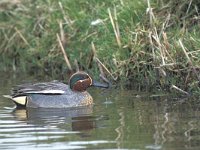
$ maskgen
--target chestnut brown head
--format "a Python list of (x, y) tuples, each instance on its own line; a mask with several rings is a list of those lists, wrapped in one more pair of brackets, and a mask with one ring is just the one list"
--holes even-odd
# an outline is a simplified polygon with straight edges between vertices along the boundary
[(75, 73), (70, 77), (69, 82), (70, 89), (74, 90), (72, 91), (77, 91), (81, 92), (86, 91), (87, 88), (91, 86), (94, 86), (104, 88), (108, 88), (108, 85), (107, 85), (94, 81), (86, 72), (80, 71)]

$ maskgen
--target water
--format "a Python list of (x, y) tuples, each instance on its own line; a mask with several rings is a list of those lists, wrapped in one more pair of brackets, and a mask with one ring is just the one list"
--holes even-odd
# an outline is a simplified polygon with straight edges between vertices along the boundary
[(186, 99), (182, 99), (178, 100), (170, 98), (154, 96), (144, 96), (149, 94), (147, 94), (129, 90), (118, 90), (112, 89), (107, 91), (98, 89), (91, 89), (89, 90), (95, 101), (95, 105), (91, 107), (72, 109), (15, 109), (14, 104), (10, 101), (2, 96), (9, 93), (10, 88), (14, 85), (29, 80), (33, 81), (34, 78), (24, 77), (16, 78), (12, 75), (5, 74), (1, 73), (0, 88), (0, 149), (33, 149), (37, 148), (41, 150), (50, 149), (120, 149), (146, 149), (150, 150), (169, 149), (179, 150), (190, 149), (200, 149), (200, 120), (199, 103)]

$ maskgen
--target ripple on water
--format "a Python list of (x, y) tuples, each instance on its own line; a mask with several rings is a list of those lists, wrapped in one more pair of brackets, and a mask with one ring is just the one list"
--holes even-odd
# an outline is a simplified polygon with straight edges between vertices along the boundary
[[(69, 143), (66, 144), (65, 141), (68, 137), (66, 136), (69, 136), (80, 133), (79, 131), (72, 131), (70, 128), (67, 132), (66, 127), (68, 128), (71, 124), (71, 122), (66, 122), (70, 120), (69, 118), (64, 117), (62, 112), (62, 116), (57, 116), (56, 117), (55, 112), (51, 111), (54, 115), (46, 115), (49, 113), (45, 113), (45, 116), (41, 116), (42, 113), (38, 113), (38, 111), (30, 110), (31, 111), (23, 110), (18, 110), (20, 111), (12, 110), (13, 111), (6, 109), (0, 111), (1, 115), (0, 116), (0, 149), (7, 149), (20, 147), (21, 150), (27, 146), (31, 149), (32, 147), (33, 149), (39, 145), (41, 150), (42, 149), (48, 149), (49, 145), (51, 145), (51, 149), (59, 149), (74, 148), (72, 149), (81, 148), (85, 148), (85, 146), (81, 146), (74, 144), (73, 145)], [(64, 143), (65, 144), (60, 144), (63, 142), (55, 142), (58, 141), (63, 141)], [(66, 126), (63, 128), (59, 128), (59, 126)], [(68, 115), (69, 115), (65, 110), (66, 117)], [(44, 144), (46, 143), (51, 143), (49, 144)]]

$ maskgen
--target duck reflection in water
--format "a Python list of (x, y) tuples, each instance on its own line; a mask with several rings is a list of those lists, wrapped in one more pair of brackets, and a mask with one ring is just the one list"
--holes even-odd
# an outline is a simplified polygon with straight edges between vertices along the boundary
[[(37, 109), (33, 108), (17, 108), (13, 111), (13, 115), (15, 116), (17, 120), (24, 121), (26, 121), (28, 125), (29, 124), (33, 125), (37, 127), (52, 127), (67, 131), (79, 131), (90, 130), (94, 128), (96, 128), (96, 124), (95, 117), (92, 116), (93, 108), (91, 107), (78, 107), (80, 108), (66, 109), (47, 109), (41, 108)], [(87, 135), (83, 135), (81, 136), (85, 136)]]

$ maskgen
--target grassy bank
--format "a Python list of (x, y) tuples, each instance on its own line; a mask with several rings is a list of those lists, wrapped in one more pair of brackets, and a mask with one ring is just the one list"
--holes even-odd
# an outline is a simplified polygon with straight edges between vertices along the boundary
[(184, 94), (190, 93), (197, 94), (200, 92), (199, 88), (200, 56), (200, 43), (199, 18), (200, 2), (183, 0), (170, 1), (162, 0), (144, 0), (140, 1), (136, 0), (116, 0), (112, 1), (106, 0), (59, 0), (61, 1), (47, 0), (42, 1), (36, 0), (17, 0), (13, 1), (3, 0), (0, 3), (0, 69), (3, 71), (10, 70), (26, 72), (32, 74), (42, 73), (60, 77), (64, 75), (71, 68), (74, 70), (85, 70), (97, 76), (103, 72), (107, 78), (113, 82), (120, 82), (132, 87), (139, 85), (143, 85), (164, 90), (173, 91)]

